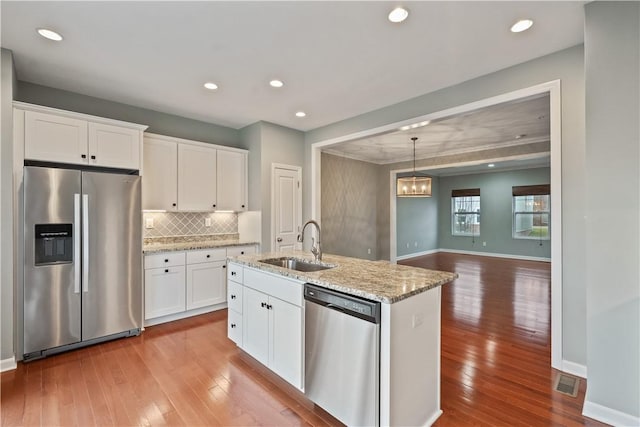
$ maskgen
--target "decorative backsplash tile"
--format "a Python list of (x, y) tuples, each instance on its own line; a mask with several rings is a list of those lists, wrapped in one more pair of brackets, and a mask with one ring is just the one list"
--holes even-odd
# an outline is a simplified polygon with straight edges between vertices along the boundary
[[(143, 215), (143, 222), (144, 238), (198, 235), (227, 234), (238, 233), (238, 218), (236, 213), (194, 212), (145, 212)], [(147, 228), (148, 219), (152, 219), (153, 223), (153, 228)], [(211, 226), (205, 226), (207, 217), (211, 220)]]

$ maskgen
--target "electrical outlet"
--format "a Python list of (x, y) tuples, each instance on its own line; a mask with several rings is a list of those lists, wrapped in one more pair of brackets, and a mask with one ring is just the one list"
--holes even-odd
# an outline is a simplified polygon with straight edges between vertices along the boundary
[(406, 243), (406, 247), (409, 248), (410, 246), (410, 244), (408, 243)]
[(416, 241), (414, 241), (414, 247), (418, 248), (416, 247), (418, 247), (418, 242)]
[(145, 221), (145, 228), (149, 229), (153, 229), (154, 227), (154, 218), (146, 218)]
[(487, 242), (485, 241), (483, 241), (483, 247), (486, 247), (487, 246)]
[(367, 254), (371, 254), (371, 248), (368, 248), (367, 252), (369, 253)]
[(424, 314), (422, 313), (417, 313), (412, 316), (412, 327), (415, 328), (423, 324), (424, 320)]
[(211, 218), (207, 217), (206, 219), (205, 217), (205, 227), (211, 227)]

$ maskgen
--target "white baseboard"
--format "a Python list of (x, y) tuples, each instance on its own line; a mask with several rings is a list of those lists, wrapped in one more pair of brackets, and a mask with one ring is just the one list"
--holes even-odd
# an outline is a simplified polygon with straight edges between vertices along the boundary
[(551, 258), (543, 257), (538, 257), (518, 255), (509, 254), (505, 254), (485, 252), (481, 252), (461, 250), (449, 249), (441, 249), (437, 250), (440, 252), (444, 252), (460, 254), (473, 255), (492, 257), (505, 258), (523, 260), (536, 261), (547, 262), (551, 262)]
[(401, 260), (413, 258), (432, 254), (442, 251), (439, 249), (433, 249), (431, 250), (430, 250), (414, 253), (409, 254), (396, 257), (396, 260)]
[(227, 308), (227, 303), (216, 304), (218, 305), (204, 307), (190, 310), (160, 317), (144, 320), (144, 327), (152, 326), (186, 318), (215, 311)]
[(583, 407), (582, 415), (613, 426), (640, 426), (640, 417), (638, 417), (607, 407), (585, 400)]
[(10, 358), (0, 360), (0, 372), (3, 372), (16, 369), (17, 367), (15, 356), (13, 356)]
[(443, 412), (440, 408), (436, 413), (431, 416), (424, 425), (426, 427), (428, 427), (435, 423), (438, 418), (442, 415)]
[(562, 360), (562, 364), (561, 371), (568, 373), (572, 375), (587, 379), (587, 366), (583, 365), (573, 362), (565, 360)]

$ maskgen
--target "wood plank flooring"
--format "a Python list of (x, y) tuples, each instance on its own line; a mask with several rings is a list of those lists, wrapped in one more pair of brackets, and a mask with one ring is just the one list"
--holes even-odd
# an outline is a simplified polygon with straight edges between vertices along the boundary
[[(1, 373), (1, 426), (180, 425), (196, 426), (223, 425), (304, 425), (319, 426), (339, 424), (334, 418), (307, 400), (303, 395), (240, 351), (226, 337), (226, 310), (148, 328), (142, 336), (118, 340), (24, 364), (19, 362), (17, 370)], [(444, 412), (436, 426), (557, 425), (602, 425), (580, 415), (585, 389), (583, 380), (577, 399), (552, 391), (556, 371), (550, 368), (549, 264), (450, 254), (437, 254), (404, 262), (413, 265), (459, 272), (460, 278), (443, 288), (442, 369), (442, 408)]]

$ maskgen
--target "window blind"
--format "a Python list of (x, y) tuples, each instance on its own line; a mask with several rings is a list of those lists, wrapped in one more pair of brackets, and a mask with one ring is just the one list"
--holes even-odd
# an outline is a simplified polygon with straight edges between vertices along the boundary
[(544, 184), (542, 185), (515, 186), (512, 187), (512, 192), (513, 196), (523, 196), (550, 195), (550, 184)]
[(479, 188), (476, 188), (472, 189), (456, 189), (452, 190), (452, 194), (451, 197), (459, 197), (476, 196), (480, 196), (480, 190)]

